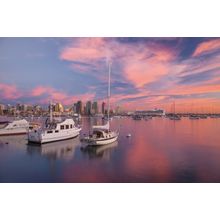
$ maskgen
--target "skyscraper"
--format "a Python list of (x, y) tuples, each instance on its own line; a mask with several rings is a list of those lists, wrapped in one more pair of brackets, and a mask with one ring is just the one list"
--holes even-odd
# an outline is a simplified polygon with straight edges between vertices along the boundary
[(98, 114), (98, 102), (96, 101), (94, 102), (93, 102), (92, 106), (92, 110), (94, 114)]
[(60, 103), (56, 103), (55, 106), (55, 112), (63, 112), (64, 110), (64, 108), (62, 104)]
[(117, 106), (115, 110), (116, 115), (117, 114), (120, 114), (121, 110), (120, 106)]
[(82, 114), (82, 101), (79, 100), (76, 105), (76, 113), (78, 114)]
[(74, 113), (77, 113), (77, 103), (74, 103), (72, 108)]
[(87, 115), (91, 115), (92, 111), (92, 106), (91, 101), (87, 101), (86, 106), (86, 110), (85, 114)]
[(102, 114), (105, 114), (105, 107), (106, 103), (104, 102), (102, 102)]

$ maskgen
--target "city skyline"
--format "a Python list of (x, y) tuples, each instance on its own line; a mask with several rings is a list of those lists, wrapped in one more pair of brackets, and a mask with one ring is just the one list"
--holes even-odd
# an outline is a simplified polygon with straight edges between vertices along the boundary
[(81, 99), (84, 104), (88, 101), (97, 101), (101, 103), (106, 100), (107, 92), (107, 62), (112, 61), (112, 86), (111, 105), (115, 107), (119, 105), (126, 110), (161, 108), (169, 110), (175, 100), (177, 111), (189, 111), (195, 107), (204, 111), (220, 111), (220, 38), (0, 38), (0, 97), (1, 103), (10, 104), (22, 103), (47, 105), (50, 100), (69, 106)]

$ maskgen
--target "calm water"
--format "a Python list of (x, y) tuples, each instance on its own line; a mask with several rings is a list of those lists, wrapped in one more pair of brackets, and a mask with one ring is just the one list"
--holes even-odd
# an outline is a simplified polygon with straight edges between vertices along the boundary
[[(0, 182), (220, 182), (220, 119), (209, 119), (191, 120), (184, 118), (180, 121), (174, 121), (164, 118), (154, 118), (148, 121), (135, 121), (129, 118), (123, 118), (119, 119), (113, 119), (112, 126), (116, 128), (120, 127), (120, 136), (117, 143), (93, 149), (83, 148), (78, 138), (70, 140), (43, 145), (43, 147), (28, 145), (25, 135), (20, 136), (0, 137)], [(94, 123), (94, 119), (88, 119), (84, 118), (82, 135), (88, 132), (90, 123)], [(132, 136), (129, 138), (125, 137), (129, 132)]]

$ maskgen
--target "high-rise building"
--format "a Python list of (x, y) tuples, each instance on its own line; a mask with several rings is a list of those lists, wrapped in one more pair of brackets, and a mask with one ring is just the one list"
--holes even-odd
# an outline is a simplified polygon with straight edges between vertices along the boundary
[(82, 106), (82, 101), (79, 100), (76, 105), (76, 113), (78, 114), (82, 114), (83, 107)]
[(21, 111), (22, 109), (22, 105), (19, 103), (17, 103), (16, 106), (16, 110)]
[(34, 108), (35, 111), (41, 111), (42, 109), (40, 105), (35, 105)]
[(29, 111), (33, 111), (33, 106), (31, 105), (27, 105), (27, 106), (26, 110)]
[(64, 108), (62, 104), (60, 103), (56, 103), (55, 106), (55, 112), (64, 112)]
[(120, 106), (117, 106), (115, 110), (116, 115), (117, 114), (120, 114), (121, 113), (121, 109)]
[(106, 103), (104, 102), (102, 102), (102, 114), (105, 114), (105, 109)]
[(0, 115), (2, 115), (4, 110), (5, 110), (5, 105), (1, 104), (0, 105)]
[(28, 105), (27, 104), (23, 104), (22, 106), (21, 104), (21, 111), (25, 111), (23, 112), (27, 111), (28, 107)]
[(92, 105), (91, 101), (87, 101), (86, 106), (86, 110), (85, 114), (87, 115), (91, 115), (92, 113)]
[(92, 111), (94, 114), (98, 114), (98, 102), (96, 100), (94, 103), (93, 101), (92, 107)]
[(77, 103), (74, 103), (72, 109), (75, 114), (77, 111)]

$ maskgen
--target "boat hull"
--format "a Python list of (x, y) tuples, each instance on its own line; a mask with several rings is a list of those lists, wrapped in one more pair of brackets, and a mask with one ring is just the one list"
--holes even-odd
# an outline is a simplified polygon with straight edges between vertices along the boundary
[(118, 137), (118, 135), (116, 136), (108, 139), (98, 140), (90, 140), (86, 143), (90, 146), (99, 146), (113, 143), (113, 142), (117, 141)]
[(12, 129), (8, 130), (4, 129), (0, 129), (0, 136), (4, 136), (17, 135), (27, 134), (28, 133), (27, 129), (21, 129), (15, 130), (17, 129), (10, 130)]
[(77, 131), (65, 133), (64, 135), (64, 133), (58, 136), (57, 134), (56, 136), (50, 135), (45, 135), (34, 133), (33, 132), (28, 134), (28, 141), (29, 143), (42, 144), (54, 142), (59, 141), (70, 139), (77, 137), (79, 134), (81, 129), (78, 129)]
[(57, 140), (58, 139), (54, 140), (48, 140), (43, 142), (28, 140), (28, 143), (38, 144), (39, 145), (43, 144), (52, 143), (54, 142), (67, 140), (75, 138), (78, 136), (80, 136), (78, 135), (80, 134), (76, 135), (72, 137), (65, 138)]

